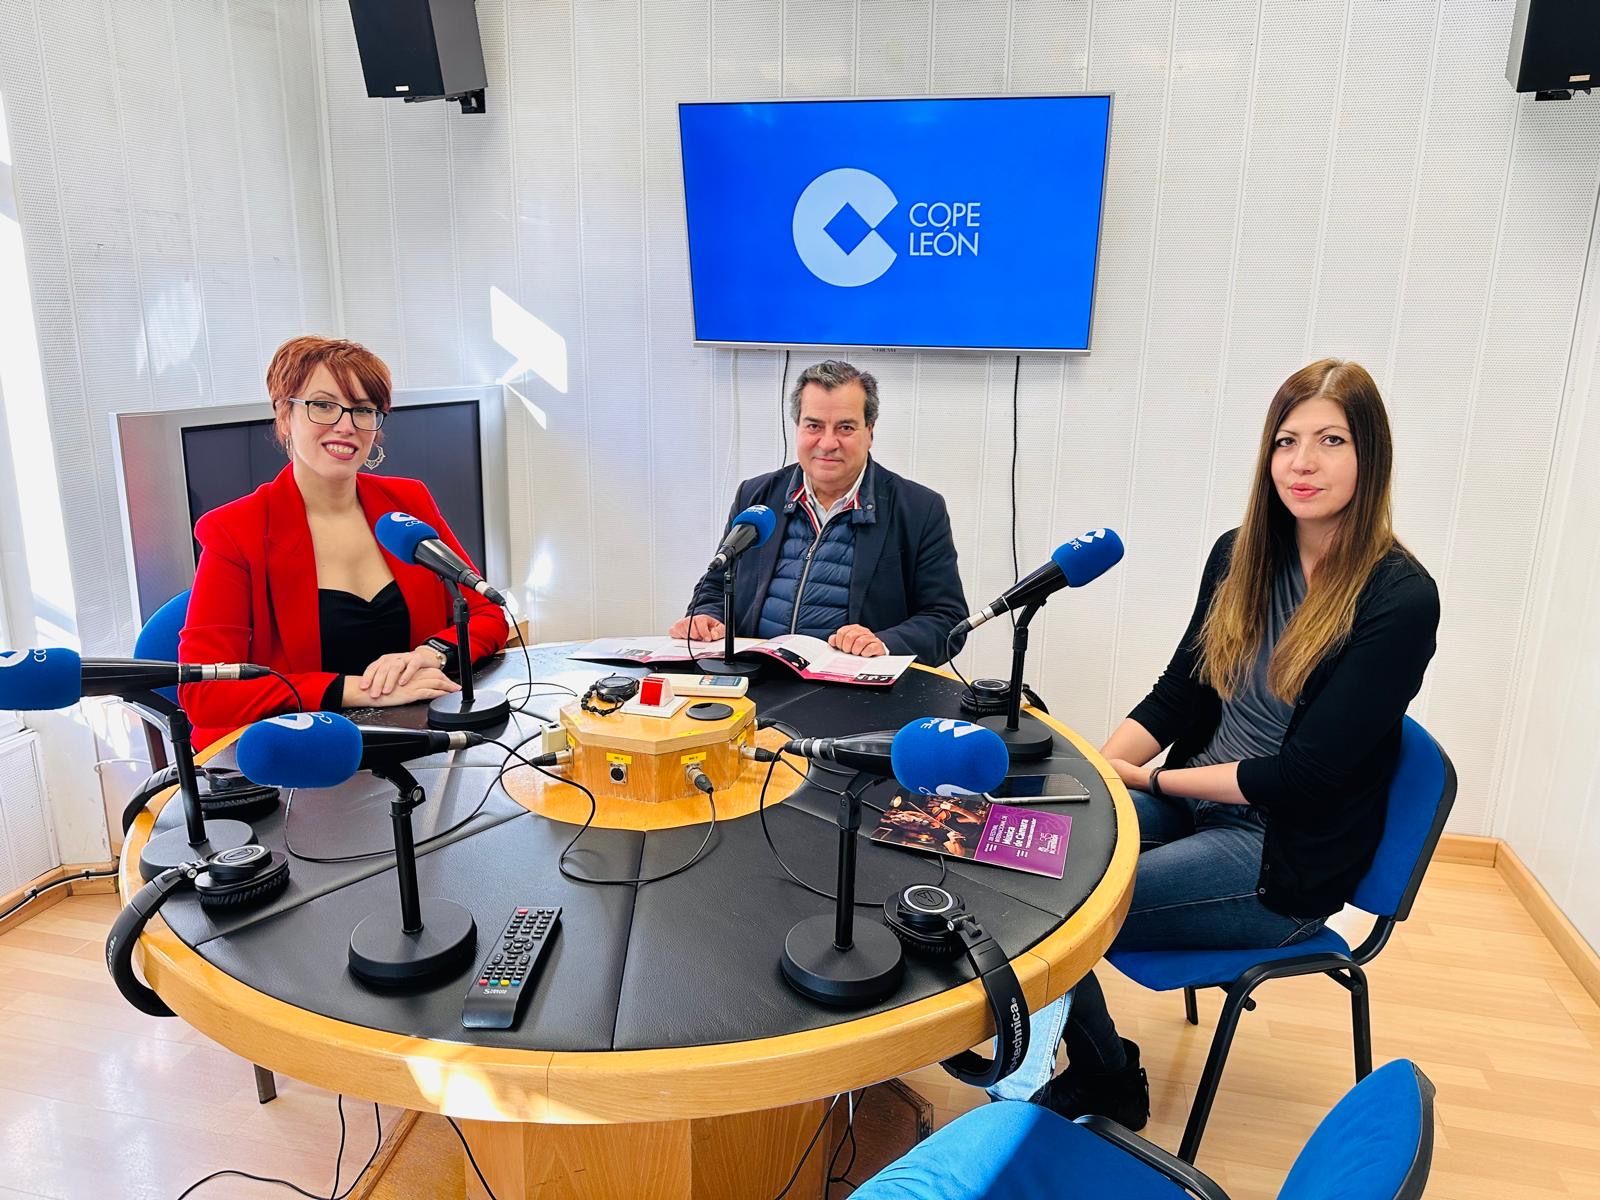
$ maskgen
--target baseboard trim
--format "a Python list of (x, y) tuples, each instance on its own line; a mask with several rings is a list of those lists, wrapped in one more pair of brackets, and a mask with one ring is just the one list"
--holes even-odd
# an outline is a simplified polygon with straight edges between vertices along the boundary
[(1588, 942), (1512, 848), (1501, 840), (1495, 861), (1496, 869), (1587, 992), (1600, 1004), (1600, 955)]
[(364, 1178), (362, 1183), (351, 1196), (349, 1200), (368, 1200), (375, 1195), (401, 1148), (411, 1134), (421, 1114), (413, 1110), (406, 1110), (390, 1133), (386, 1135), (378, 1156)]
[(1446, 833), (1441, 837), (1433, 857), (1437, 861), (1468, 865), (1495, 866), (1502, 843), (1500, 838)]
[(67, 864), (53, 868), (32, 880), (29, 884), (0, 896), (0, 913), (19, 903), (29, 891), (71, 879), (71, 883), (42, 892), (12, 915), (0, 921), (0, 932), (19, 926), (40, 913), (46, 911), (68, 895), (115, 892), (116, 882), (114, 875), (98, 879), (73, 879), (86, 871), (95, 872), (115, 870), (117, 864), (115, 860), (96, 863)]

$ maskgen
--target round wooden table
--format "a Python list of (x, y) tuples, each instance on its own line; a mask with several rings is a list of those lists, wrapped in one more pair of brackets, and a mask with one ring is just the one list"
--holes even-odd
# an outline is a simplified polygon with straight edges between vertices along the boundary
[[(982, 986), (966, 969), (930, 986), (926, 969), (886, 1006), (862, 1015), (817, 1009), (782, 989), (776, 965), (782, 937), (770, 946), (770, 979), (743, 959), (718, 970), (719, 945), (733, 946), (740, 928), (759, 929), (758, 956), (775, 929), (832, 906), (789, 884), (767, 880), (778, 868), (746, 848), (765, 767), (747, 762), (737, 785), (719, 791), (720, 842), (668, 892), (665, 883), (636, 888), (626, 931), (612, 915), (566, 928), (547, 956), (531, 1003), (545, 1005), (530, 1038), (562, 1021), (562, 980), (592, 982), (584, 961), (604, 959), (609, 938), (636, 943), (623, 957), (608, 1049), (484, 1043), (467, 1031), (421, 1036), (326, 1012), (317, 988), (352, 990), (334, 964), (342, 951), (303, 924), (347, 889), (379, 887), (380, 867), (359, 880), (279, 900), (261, 918), (232, 930), (172, 901), (174, 927), (158, 916), (139, 944), (144, 977), (181, 1018), (246, 1059), (331, 1091), (458, 1119), (497, 1197), (761, 1200), (783, 1188), (835, 1095), (904, 1074), (992, 1038), (993, 1028)], [(1059, 736), (1059, 751), (1090, 784), (1109, 831), (1087, 895), (1011, 961), (1033, 1010), (1067, 991), (1099, 961), (1128, 911), (1138, 847), (1136, 819), (1126, 789), (1092, 747), (1059, 722), (1041, 714)], [(895, 725), (922, 712), (956, 716), (956, 688), (940, 673), (919, 670), (882, 695), (816, 689), (787, 680), (751, 689), (759, 712), (811, 714), (807, 735)], [(423, 857), (423, 884), (459, 859), (448, 895), (464, 902), (493, 874), (456, 847), (549, 826), (570, 836), (589, 808), (576, 790), (523, 769), (505, 776), (503, 791), (527, 811)], [(605, 803), (590, 837), (699, 835), (705, 809), (687, 800), (658, 805)], [(863, 866), (876, 862), (877, 884), (863, 881), (857, 895), (872, 896), (891, 868), (907, 883), (931, 878), (937, 861), (863, 843)], [(706, 888), (706, 922), (648, 923), (641, 898), (651, 887), (682, 904)], [(168, 793), (131, 828), (122, 858), (121, 892), (125, 900), (141, 885), (134, 865)], [(786, 808), (786, 829), (810, 829), (794, 811), (800, 779), (780, 766), (767, 793), (768, 820)], [(535, 904), (546, 890), (583, 887), (555, 877), (553, 862), (511, 862), (503, 870), (540, 881), (521, 885)], [(949, 887), (986, 896), (1014, 872), (955, 863)], [(1012, 907), (1038, 921), (1035, 905), (969, 898), (969, 905), (1002, 941)], [(811, 1199), (825, 1194), (826, 1154), (813, 1150), (789, 1195)], [(486, 902), (478, 918), (480, 957), (510, 910)], [(515, 653), (484, 679), (501, 690), (526, 675)], [(262, 842), (283, 850), (289, 814), (256, 823)], [(832, 888), (832, 854), (799, 862), (813, 882)], [(559, 650), (541, 648), (538, 675), (561, 665)], [(465, 993), (466, 974), (442, 987), (441, 1004)], [(727, 889), (750, 892), (754, 909), (741, 914)], [(424, 714), (385, 710), (389, 722), (419, 724)], [(387, 1013), (382, 998), (353, 996), (349, 1002)], [(207, 749), (206, 760), (226, 754), (236, 734)], [(836, 835), (815, 811), (819, 846)], [(758, 735), (763, 745), (781, 745), (784, 735), (771, 728)], [(395, 1025), (418, 1020), (397, 1000)], [(315, 811), (303, 793), (295, 820)], [(484, 1195), (469, 1169), (468, 1195)], [(1070, 844), (1067, 883), (1075, 877)]]

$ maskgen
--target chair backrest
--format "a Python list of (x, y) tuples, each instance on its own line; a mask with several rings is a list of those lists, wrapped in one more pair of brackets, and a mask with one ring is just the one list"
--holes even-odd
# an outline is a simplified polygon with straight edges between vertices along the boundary
[(1357, 886), (1352, 903), (1373, 915), (1406, 919), (1456, 797), (1456, 774), (1450, 759), (1428, 733), (1409, 716), (1403, 718), (1401, 747), (1389, 785), (1384, 833), (1369, 870)]
[[(134, 657), (162, 661), (177, 661), (180, 635), (185, 622), (190, 593), (187, 588), (162, 605), (145, 623), (137, 637), (134, 648)], [(177, 688), (159, 688), (156, 693), (177, 704)]]
[(1278, 1195), (1278, 1200), (1415, 1200), (1422, 1196), (1429, 1175), (1433, 1150), (1433, 1084), (1413, 1063), (1403, 1059), (1388, 1063), (1358, 1083), (1319, 1124), (1294, 1163)]

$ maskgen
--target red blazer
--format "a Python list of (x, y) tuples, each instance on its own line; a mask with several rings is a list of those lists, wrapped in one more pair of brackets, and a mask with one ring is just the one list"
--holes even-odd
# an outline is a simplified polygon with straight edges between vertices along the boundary
[[(307, 708), (318, 708), (335, 675), (322, 669), (317, 575), (304, 503), (289, 466), (270, 483), (201, 517), (194, 531), (202, 549), (180, 638), (179, 661), (193, 663), (250, 662), (272, 667), (290, 678)], [(179, 687), (179, 699), (195, 727), (193, 745), (202, 748), (239, 726), (264, 717), (295, 710), (294, 696), (280, 680), (268, 679), (187, 684)], [(401, 562), (379, 546), (409, 608), (413, 648), (433, 636), (455, 643), (449, 599), (439, 578), (426, 568)], [(409, 513), (432, 525), (456, 552), (467, 558), (424, 484), (415, 480), (363, 474), (357, 477), (358, 498), (369, 524), (391, 510)], [(508, 634), (503, 611), (476, 593), (463, 590), (471, 606), (469, 630), (471, 656), (476, 661), (503, 648)]]

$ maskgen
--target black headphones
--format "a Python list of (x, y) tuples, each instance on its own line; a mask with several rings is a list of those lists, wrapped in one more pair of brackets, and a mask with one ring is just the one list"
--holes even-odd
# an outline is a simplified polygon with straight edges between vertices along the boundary
[[(1011, 695), (1010, 681), (992, 678), (978, 678), (971, 681), (970, 685), (962, 691), (959, 701), (961, 714), (974, 719), (992, 716), (1008, 715)], [(1022, 688), (1023, 699), (1039, 711), (1048, 713), (1048, 708), (1031, 686), (1024, 684)]]
[(1024, 995), (1006, 954), (966, 908), (961, 896), (935, 885), (919, 884), (906, 887), (885, 903), (885, 921), (908, 951), (927, 957), (951, 959), (964, 952), (983, 985), (995, 1022), (998, 1054), (992, 1061), (971, 1050), (964, 1051), (941, 1063), (946, 1071), (961, 1082), (987, 1088), (1018, 1069), (1027, 1053), (1029, 1038), (1029, 1023)]
[[(204, 781), (207, 788), (199, 793), (201, 812), (206, 819), (230, 819), (249, 823), (266, 816), (279, 806), (279, 788), (254, 783), (237, 770), (218, 768), (197, 768), (197, 781)], [(137, 816), (157, 793), (179, 784), (176, 766), (169, 766), (151, 774), (130, 799), (122, 814), (122, 831), (125, 837)]]
[[(612, 674), (595, 681), (580, 698), (580, 707), (584, 711), (603, 716), (613, 713), (641, 690), (638, 678), (619, 674)], [(610, 707), (598, 707), (602, 703)]]
[(209, 858), (187, 862), (162, 872), (140, 890), (118, 916), (108, 936), (105, 949), (107, 967), (122, 996), (134, 1007), (151, 1016), (174, 1016), (172, 1011), (151, 988), (137, 980), (132, 963), (133, 950), (142, 931), (170, 895), (186, 885), (193, 885), (202, 906), (209, 909), (231, 908), (265, 901), (283, 893), (289, 881), (289, 861), (284, 855), (253, 843), (221, 852)]

